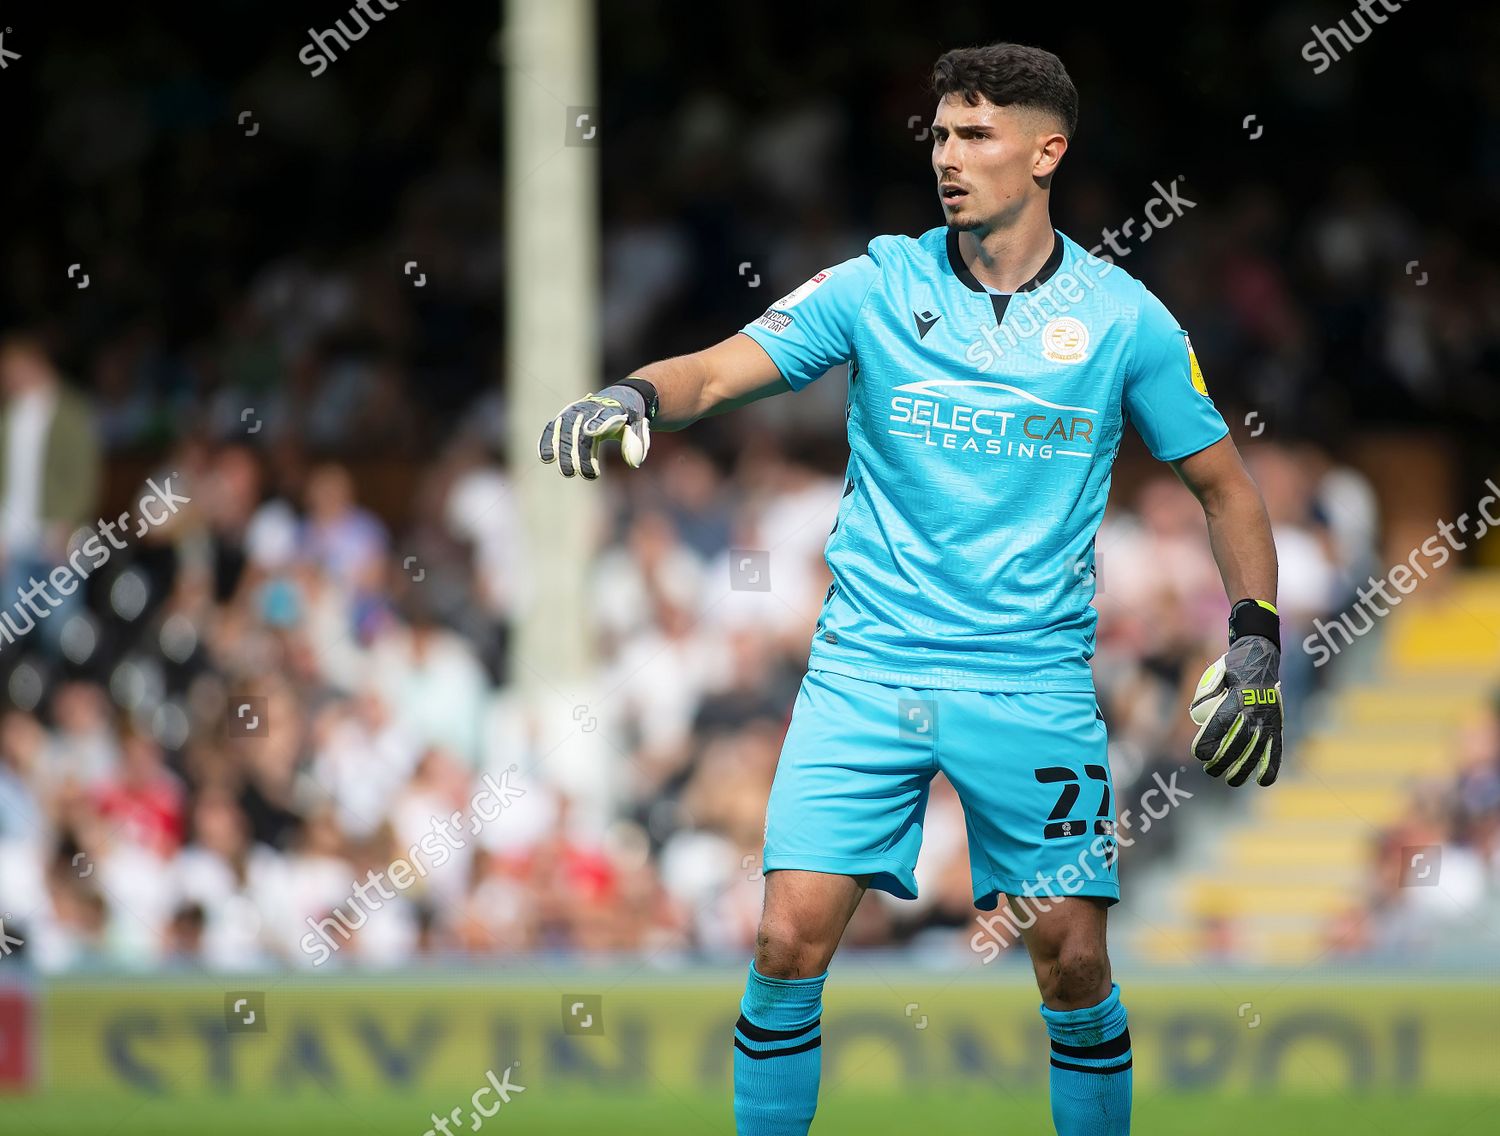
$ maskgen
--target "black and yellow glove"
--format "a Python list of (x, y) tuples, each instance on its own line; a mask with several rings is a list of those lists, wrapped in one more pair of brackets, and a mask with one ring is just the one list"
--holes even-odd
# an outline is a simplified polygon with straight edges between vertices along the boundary
[(544, 428), (538, 446), (539, 457), (546, 465), (556, 461), (565, 478), (580, 474), (587, 480), (597, 479), (601, 472), (596, 443), (605, 440), (618, 440), (625, 462), (632, 467), (640, 467), (650, 447), (650, 420), (657, 410), (657, 394), (654, 386), (645, 380), (631, 378), (570, 403)]
[(1230, 618), (1230, 649), (1203, 672), (1190, 706), (1190, 717), (1200, 727), (1193, 741), (1193, 753), (1211, 777), (1225, 777), (1229, 786), (1238, 787), (1254, 775), (1257, 784), (1268, 787), (1276, 781), (1282, 759), (1283, 707), (1279, 677), (1280, 650), (1279, 621), (1275, 607), (1265, 601), (1245, 599), (1235, 605)]

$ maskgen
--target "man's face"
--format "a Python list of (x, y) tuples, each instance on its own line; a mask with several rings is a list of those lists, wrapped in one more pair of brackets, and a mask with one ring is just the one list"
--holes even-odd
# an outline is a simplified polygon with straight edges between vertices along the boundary
[(986, 232), (1002, 227), (1034, 195), (1046, 187), (1037, 177), (1050, 173), (1061, 153), (1047, 154), (1048, 138), (1065, 144), (1047, 114), (1012, 106), (1001, 107), (981, 98), (977, 105), (968, 105), (960, 94), (949, 94), (940, 101), (934, 120), (932, 161), (946, 222), (950, 228)]

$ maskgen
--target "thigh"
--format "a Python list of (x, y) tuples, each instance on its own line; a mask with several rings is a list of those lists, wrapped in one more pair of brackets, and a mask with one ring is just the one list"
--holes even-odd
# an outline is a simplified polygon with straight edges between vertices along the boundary
[(929, 693), (813, 670), (803, 679), (768, 800), (764, 871), (798, 870), (870, 878), (870, 886), (908, 899), (916, 896), (915, 868), (929, 784), (936, 768)]
[(1114, 794), (1108, 766), (1106, 730), (1092, 692), (987, 693), (983, 692), (944, 692), (939, 764), (956, 789), (965, 809), (975, 903), (982, 911), (996, 908), (999, 893), (1011, 896), (1099, 897), (1112, 904), (1119, 896), (1114, 829)]

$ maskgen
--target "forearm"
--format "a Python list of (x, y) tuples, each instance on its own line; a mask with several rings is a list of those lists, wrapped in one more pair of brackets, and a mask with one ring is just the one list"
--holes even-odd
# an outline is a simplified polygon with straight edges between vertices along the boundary
[(1247, 598), (1276, 603), (1278, 571), (1276, 551), (1269, 518), (1263, 500), (1252, 483), (1246, 483), (1226, 492), (1207, 496), (1203, 502), (1212, 552), (1219, 569), (1227, 597), (1231, 603)]
[(648, 381), (656, 388), (659, 401), (656, 417), (651, 421), (651, 429), (661, 431), (680, 430), (702, 417), (712, 408), (708, 400), (712, 374), (702, 351), (651, 363), (630, 372), (630, 376)]
[(736, 334), (701, 351), (656, 362), (631, 372), (632, 376), (646, 380), (656, 387), (659, 406), (651, 425), (654, 430), (676, 431), (703, 417), (718, 414), (791, 389), (765, 350), (746, 334)]
[(1229, 786), (1238, 787), (1253, 779), (1262, 788), (1277, 781), (1283, 758), (1284, 709), (1279, 671), (1281, 655), (1280, 619), (1275, 612), (1277, 568), (1273, 534), (1263, 499), (1249, 476), (1232, 476), (1200, 494), (1208, 524), (1211, 545), (1231, 604), (1228, 651), (1206, 668), (1195, 689), (1189, 713), (1198, 728), (1191, 751), (1210, 777), (1223, 777)]
[(648, 454), (651, 430), (678, 430), (706, 415), (719, 413), (792, 388), (764, 349), (747, 335), (737, 334), (702, 351), (653, 363), (637, 369), (599, 392), (571, 402), (545, 426), (538, 444), (538, 456), (545, 465), (556, 461), (564, 477), (582, 476), (591, 480), (601, 476), (595, 442), (615, 440), (621, 443), (621, 454), (628, 465), (638, 467)]

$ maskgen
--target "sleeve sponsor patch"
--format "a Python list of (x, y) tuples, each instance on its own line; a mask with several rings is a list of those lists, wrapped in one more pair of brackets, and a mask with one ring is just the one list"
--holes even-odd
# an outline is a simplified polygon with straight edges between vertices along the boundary
[(794, 317), (788, 313), (770, 308), (755, 321), (756, 326), (761, 326), (776, 334), (781, 334), (792, 324)]

